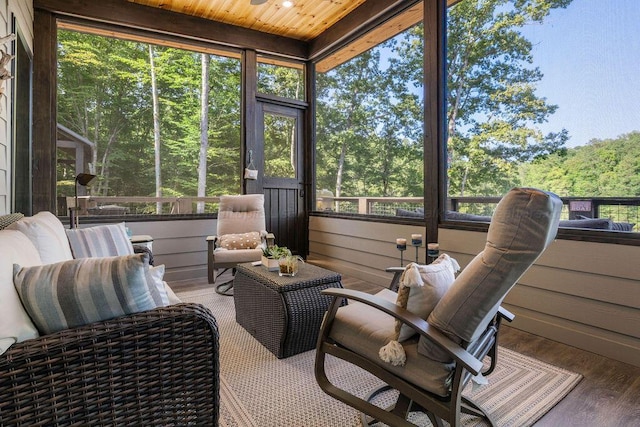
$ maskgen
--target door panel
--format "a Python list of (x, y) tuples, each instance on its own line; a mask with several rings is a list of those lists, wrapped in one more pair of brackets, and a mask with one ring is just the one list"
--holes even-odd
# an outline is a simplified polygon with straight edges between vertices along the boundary
[(302, 155), (303, 117), (302, 110), (290, 107), (259, 102), (257, 108), (257, 142), (262, 155), (262, 190), (265, 196), (266, 228), (276, 236), (276, 244), (288, 247), (295, 254), (306, 255), (306, 245), (307, 233), (305, 220), (303, 184), (305, 180)]

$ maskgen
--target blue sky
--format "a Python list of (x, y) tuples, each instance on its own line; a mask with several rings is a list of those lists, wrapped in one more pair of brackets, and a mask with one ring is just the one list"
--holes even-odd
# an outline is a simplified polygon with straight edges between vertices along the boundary
[(534, 65), (538, 66), (545, 76), (538, 85), (538, 95), (547, 98), (548, 102), (559, 106), (558, 110), (542, 128), (546, 132), (567, 128), (570, 136), (567, 146), (583, 145), (593, 138), (601, 139), (612, 138), (634, 130), (640, 130), (640, 0), (574, 0), (567, 8), (552, 11), (543, 24), (529, 26), (522, 31), (533, 44)]

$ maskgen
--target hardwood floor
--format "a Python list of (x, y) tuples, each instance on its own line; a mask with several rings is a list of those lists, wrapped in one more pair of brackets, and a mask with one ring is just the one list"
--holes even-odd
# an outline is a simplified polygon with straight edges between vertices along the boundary
[[(536, 427), (640, 427), (640, 367), (636, 367), (566, 345), (510, 327), (502, 327), (500, 334), (499, 341), (502, 346), (565, 369), (582, 374), (583, 378), (571, 393), (535, 424)], [(173, 290), (177, 292), (205, 289), (212, 287), (204, 278), (169, 283)], [(343, 277), (344, 288), (358, 289), (367, 292), (376, 292), (380, 287), (352, 278)]]

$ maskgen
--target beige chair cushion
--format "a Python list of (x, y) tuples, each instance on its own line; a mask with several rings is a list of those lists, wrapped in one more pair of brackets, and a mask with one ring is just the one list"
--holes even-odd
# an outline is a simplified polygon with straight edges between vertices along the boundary
[(262, 255), (262, 249), (247, 249), (229, 250), (222, 248), (217, 248), (214, 252), (214, 256), (216, 264), (236, 263), (252, 262), (260, 260)]
[(264, 208), (264, 194), (251, 194), (248, 195), (220, 196), (217, 226), (217, 235), (220, 236), (230, 234), (244, 233), (248, 231), (262, 231), (266, 230), (266, 226)]
[[(451, 371), (448, 365), (431, 360), (418, 354), (417, 349), (417, 339), (406, 341), (403, 345), (406, 355), (406, 363), (402, 366), (394, 366), (382, 361), (378, 356), (379, 349), (392, 339), (395, 333), (395, 318), (381, 311), (359, 302), (349, 302), (349, 304), (338, 309), (331, 331), (330, 338), (345, 347), (363, 356), (384, 368), (405, 379), (440, 396), (447, 396), (448, 393), (446, 383)], [(385, 289), (375, 295), (395, 304), (397, 295), (392, 291)]]
[[(527, 188), (514, 188), (503, 197), (496, 208), (489, 228), (485, 247), (459, 275), (449, 290), (436, 306), (428, 318), (429, 324), (439, 329), (456, 341), (472, 343), (480, 336), (496, 313), (504, 297), (513, 286), (556, 236), (562, 202), (557, 196), (539, 190)], [(450, 360), (448, 356), (428, 340), (421, 337), (419, 353), (443, 362)]]

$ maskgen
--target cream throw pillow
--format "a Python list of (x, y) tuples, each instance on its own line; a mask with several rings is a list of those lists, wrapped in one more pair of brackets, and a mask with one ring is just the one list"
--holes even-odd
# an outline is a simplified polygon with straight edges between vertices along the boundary
[[(404, 308), (423, 319), (427, 318), (436, 305), (448, 290), (455, 279), (455, 274), (460, 268), (456, 260), (443, 253), (430, 265), (419, 265), (413, 262), (407, 266), (401, 278), (396, 305)], [(406, 356), (401, 343), (416, 334), (414, 329), (396, 319), (395, 326), (395, 339), (380, 349), (379, 356), (382, 360), (396, 366), (405, 364)]]
[(0, 354), (4, 353), (12, 344), (38, 337), (38, 331), (25, 310), (21, 302), (13, 282), (13, 264), (18, 263), (31, 266), (40, 265), (41, 261), (38, 251), (27, 236), (16, 230), (1, 230), (0, 236)]
[(28, 237), (39, 252), (42, 263), (46, 264), (69, 260), (73, 259), (71, 251), (63, 225), (57, 217), (50, 212), (46, 211), (42, 211), (30, 217), (25, 217), (8, 226), (6, 229), (16, 230), (21, 232)]

